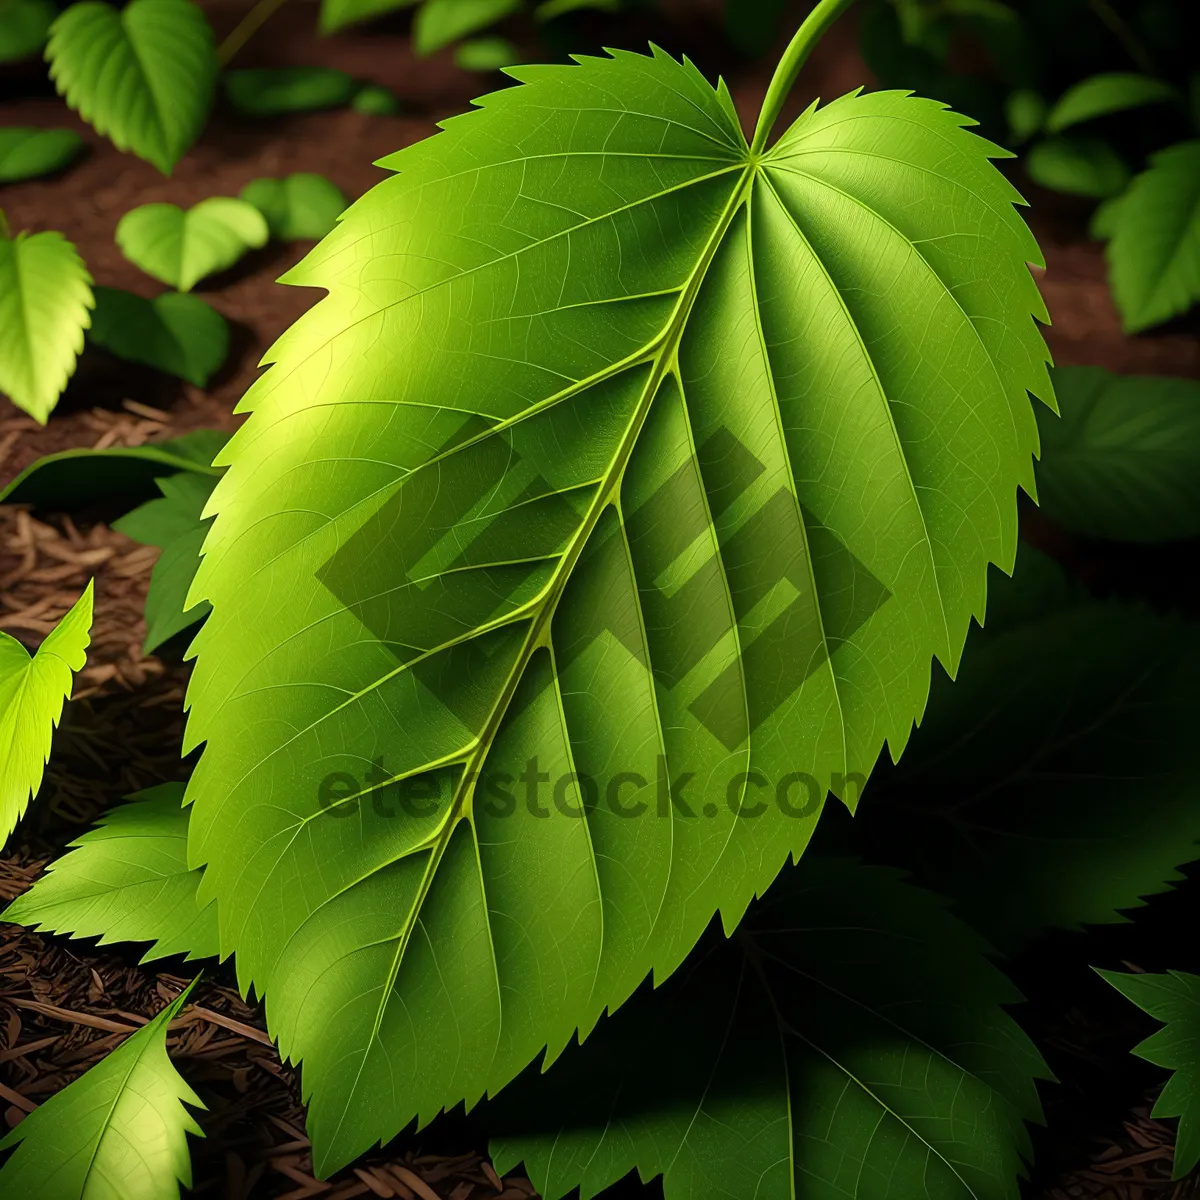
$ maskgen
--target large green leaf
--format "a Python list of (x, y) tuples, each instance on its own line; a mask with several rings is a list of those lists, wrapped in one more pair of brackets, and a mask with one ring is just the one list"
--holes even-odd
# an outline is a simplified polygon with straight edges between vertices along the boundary
[(25, 503), (62, 510), (80, 505), (127, 499), (140, 500), (154, 493), (156, 479), (172, 471), (191, 471), (214, 476), (222, 471), (210, 464), (230, 435), (216, 430), (197, 430), (180, 437), (133, 447), (110, 447), (97, 450), (78, 448), (47, 455), (28, 466), (0, 492), (0, 503)]
[(1072, 86), (1059, 98), (1046, 117), (1045, 127), (1048, 132), (1056, 133), (1074, 125), (1103, 116), (1151, 104), (1177, 100), (1179, 96), (1175, 89), (1163, 80), (1131, 72), (1111, 72), (1090, 77)]
[(1037, 472), (1039, 497), (1044, 512), (1063, 527), (1088, 536), (1135, 542), (1156, 542), (1200, 536), (1200, 383), (1180, 378), (1116, 376), (1098, 367), (1057, 368), (1053, 375), (1062, 418), (1039, 412), (1043, 454)]
[(1108, 253), (1112, 291), (1127, 332), (1138, 332), (1182, 313), (1200, 299), (1200, 139), (1175, 145), (1151, 158), (1149, 167), (1136, 178), (1110, 215)]
[(53, 732), (60, 720), (64, 701), (72, 695), (73, 675), (84, 667), (92, 620), (93, 587), (90, 582), (79, 600), (45, 638), (33, 657), (14, 637), (0, 630), (0, 847), (5, 843), (39, 787), (50, 752)]
[(218, 951), (216, 916), (213, 906), (200, 907), (195, 900), (201, 872), (188, 870), (186, 848), (188, 813), (182, 806), (184, 785), (170, 782), (137, 794), (102, 817), (97, 827), (74, 841), (68, 853), (51, 864), (43, 878), (0, 913), (0, 920), (77, 938), (99, 937), (101, 946), (121, 942), (154, 942), (139, 961), (144, 962), (184, 953), (189, 959), (215, 956)]
[(522, 6), (522, 0), (425, 0), (414, 19), (413, 36), (414, 51), (419, 55), (429, 55), (451, 43), (487, 27), (519, 10)]
[(44, 425), (76, 365), (93, 301), (90, 277), (73, 244), (57, 232), (21, 233), (11, 239), (4, 214), (0, 211), (0, 391)]
[(96, 305), (90, 333), (91, 340), (121, 358), (155, 368), (203, 387), (211, 376), (224, 362), (228, 352), (229, 332), (224, 318), (199, 297), (177, 292), (167, 292), (150, 301), (123, 290), (99, 287), (95, 291)]
[(582, 1049), (569, 1051), (547, 1077), (520, 1081), (495, 1104), (493, 1153), (500, 1172), (523, 1160), (541, 1197), (557, 1200), (577, 1186), (586, 1200), (635, 1168), (644, 1181), (662, 1175), (664, 1200), (844, 1200), (1016, 1200), (1030, 1145), (1025, 1121), (1041, 1119), (1034, 1079), (1048, 1074), (1034, 1046), (1001, 1007), (1021, 998), (989, 961), (981, 938), (947, 912), (943, 901), (906, 883), (893, 871), (814, 857), (787, 871), (728, 941), (715, 930), (673, 980), (604, 1022)]
[(70, 5), (54, 23), (46, 53), (57, 88), (73, 109), (121, 150), (134, 153), (168, 174), (201, 132), (208, 112), (218, 69), (213, 35), (201, 9), (188, 0), (134, 0), (119, 11), (100, 0), (84, 0)]
[(58, 13), (53, 0), (0, 0), (0, 62), (17, 61), (37, 55), (45, 44), (49, 29)]
[[(521, 81), (384, 164), (399, 172), (350, 207), (335, 231), (285, 278), (330, 292), (278, 342), (242, 407), (254, 413), (220, 459), (231, 467), (212, 497), (216, 519), (192, 596), (215, 607), (196, 641), (188, 746), (206, 745), (191, 785), (193, 865), (207, 863), (202, 896), (217, 898), (223, 944), (261, 995), (285, 1055), (301, 1060), (317, 1169), (327, 1171), (408, 1123), (503, 1085), (548, 1043), (552, 1057), (653, 970), (662, 978), (678, 965), (717, 909), (730, 927), (810, 835), (827, 788), (849, 793), (887, 740), (898, 755), (927, 696), (931, 655), (955, 666), (972, 613), (983, 611), (986, 562), (1012, 563), (1017, 485), (1031, 488), (1036, 427), (1027, 390), (1049, 398), (1038, 294), (1026, 264), (1039, 250), (1012, 205), (1017, 198), (961, 117), (906, 94), (851, 95), (804, 114), (761, 162), (752, 161), (727, 92), (663, 53), (516, 69)], [(734, 814), (758, 777), (784, 792), (757, 820)]]
[(261, 212), (249, 201), (228, 197), (211, 197), (185, 211), (169, 203), (146, 204), (127, 212), (118, 223), (115, 236), (124, 256), (148, 274), (186, 293), (202, 278), (232, 266), (249, 250), (265, 245), (269, 237), (269, 227)]
[(60, 129), (41, 129), (26, 127), (0, 127), (0, 183), (14, 182), (51, 174), (62, 169), (78, 156), (84, 145), (83, 139), (74, 130)]
[(28, 1115), (0, 1143), (0, 1150), (17, 1148), (0, 1171), (0, 1193), (6, 1196), (56, 1200), (179, 1200), (179, 1185), (191, 1186), (191, 1169), (186, 1134), (204, 1135), (183, 1104), (204, 1108), (200, 1100), (174, 1069), (165, 1047), (168, 1028), (191, 992), (191, 987), (87, 1072)]
[(1180, 1117), (1173, 1167), (1173, 1178), (1181, 1179), (1200, 1165), (1200, 976), (1172, 970), (1165, 974), (1123, 974), (1100, 970), (1100, 975), (1132, 1002), (1166, 1026), (1140, 1043), (1132, 1052), (1152, 1063), (1175, 1071), (1155, 1102), (1151, 1115), (1158, 1119)]

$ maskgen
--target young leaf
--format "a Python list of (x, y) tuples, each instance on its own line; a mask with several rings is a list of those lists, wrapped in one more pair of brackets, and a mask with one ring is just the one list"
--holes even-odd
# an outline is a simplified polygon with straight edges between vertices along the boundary
[(1074, 125), (1106, 115), (1156, 103), (1179, 100), (1178, 92), (1169, 84), (1153, 77), (1127, 72), (1111, 72), (1090, 77), (1070, 87), (1053, 106), (1046, 118), (1045, 127), (1049, 133), (1058, 133)]
[(61, 717), (64, 701), (72, 695), (73, 675), (84, 667), (92, 620), (93, 586), (90, 582), (79, 600), (46, 637), (32, 658), (21, 642), (0, 630), (0, 846), (3, 846), (39, 788), (50, 753), (52, 735)]
[(167, 175), (201, 132), (210, 106), (217, 68), (213, 34), (202, 11), (189, 0), (133, 0), (120, 11), (98, 0), (84, 0), (70, 5), (54, 23), (46, 53), (52, 78), (69, 105), (100, 133), (108, 136), (118, 149), (136, 154)]
[(3, 215), (0, 211), (0, 391), (41, 423), (45, 424), (76, 365), (93, 304), (92, 281), (73, 244), (57, 232), (19, 233), (12, 239)]
[(1046, 102), (1039, 92), (1032, 89), (1019, 89), (1008, 94), (1005, 104), (1005, 117), (1012, 138), (1017, 142), (1024, 142), (1033, 136), (1043, 128), (1047, 110)]
[(150, 501), (114, 523), (113, 528), (136, 541), (162, 548), (162, 553), (153, 569), (145, 607), (147, 634), (143, 648), (148, 655), (173, 636), (203, 619), (209, 613), (209, 605), (204, 600), (189, 606), (188, 595), (200, 561), (200, 554), (208, 524), (200, 518), (216, 480), (210, 476), (182, 474), (157, 480), (163, 498)]
[(186, 1134), (204, 1135), (184, 1105), (203, 1108), (201, 1100), (177, 1073), (168, 1056), (166, 1045), (168, 1026), (178, 1014), (190, 992), (190, 985), (179, 997), (92, 1068), (32, 1112), (0, 1142), (0, 1150), (16, 1148), (0, 1170), (0, 1194), (13, 1197), (36, 1197), (40, 1200), (100, 1200), (118, 1197), (140, 1200), (179, 1200), (179, 1185), (191, 1187), (191, 1169)]
[(522, 5), (522, 0), (425, 0), (414, 19), (413, 32), (413, 44), (416, 54), (424, 56), (430, 55), (453, 42), (477, 32), (518, 11)]
[(1152, 156), (1149, 167), (1135, 178), (1114, 213), (1107, 253), (1113, 294), (1127, 332), (1139, 332), (1185, 311), (1200, 298), (1200, 140), (1181, 143)]
[[(647, 975), (673, 971), (718, 909), (729, 926), (809, 837), (827, 789), (871, 768), (886, 737), (898, 755), (927, 696), (931, 655), (955, 665), (972, 613), (983, 612), (986, 563), (1013, 560), (1017, 486), (1032, 487), (1036, 426), (1028, 394), (1052, 395), (1034, 313), (1045, 314), (1027, 264), (1040, 255), (985, 144), (939, 104), (898, 93), (852, 95), (806, 113), (760, 161), (749, 152), (727, 91), (660, 51), (514, 70), (520, 81), (384, 163), (398, 172), (362, 198), (287, 280), (330, 290), (267, 355), (274, 363), (242, 402), (254, 414), (223, 454), (215, 521), (191, 596), (215, 607), (197, 638), (187, 745), (206, 745), (188, 792), (195, 804), (189, 848), (245, 982), (264, 995), (285, 1055), (303, 1062), (317, 1170), (328, 1171), (409, 1123), (504, 1084), (549, 1042), (553, 1055)], [(747, 773), (793, 787), (787, 809), (738, 820)]]
[(202, 278), (232, 266), (249, 250), (263, 247), (269, 238), (269, 230), (265, 219), (255, 206), (244, 200), (227, 197), (213, 197), (200, 202), (185, 212), (173, 204), (157, 203), (142, 205), (126, 213), (117, 225), (116, 240), (126, 258), (153, 277), (186, 293)]
[(577, 1186), (587, 1200), (635, 1168), (643, 1181), (661, 1175), (664, 1200), (707, 1200), (715, 1196), (780, 1200), (851, 1195), (862, 1200), (1015, 1200), (1031, 1149), (1025, 1122), (1041, 1120), (1034, 1080), (1049, 1076), (1034, 1046), (1001, 1007), (1021, 997), (987, 958), (984, 940), (946, 911), (944, 902), (885, 869), (813, 856), (784, 874), (728, 941), (716, 930), (669, 984), (641, 995), (545, 1076), (521, 1081), (494, 1104), (492, 1153), (501, 1172), (523, 1161), (541, 1197), (557, 1200)]
[(351, 102), (359, 86), (349, 74), (333, 68), (300, 66), (287, 68), (256, 68), (228, 71), (222, 76), (226, 99), (235, 110), (245, 115), (259, 117), (340, 107)]
[(1112, 923), (1182, 878), (1176, 868), (1199, 857), (1200, 826), (1191, 698), (1200, 664), (1200, 638), (1191, 626), (1138, 607), (1092, 601), (971, 637), (956, 683), (941, 677), (914, 743), (880, 795), (867, 796), (855, 825), (873, 854), (912, 869), (922, 884), (953, 898), (963, 917), (1003, 950), (1018, 948), (1047, 929)]
[(521, 53), (513, 43), (499, 36), (473, 39), (463, 42), (455, 48), (454, 62), (461, 70), (484, 72), (501, 70), (521, 61)]
[(330, 232), (347, 205), (346, 197), (330, 180), (319, 174), (295, 173), (282, 180), (266, 178), (252, 181), (239, 193), (242, 199), (254, 205), (266, 219), (272, 235), (283, 240), (318, 239)]
[(228, 327), (223, 317), (198, 297), (171, 291), (150, 301), (121, 290), (100, 287), (95, 290), (96, 305), (89, 337), (93, 342), (125, 360), (146, 365), (203, 387), (211, 376), (224, 362), (228, 352), (229, 336)]
[(27, 467), (0, 492), (0, 502), (53, 506), (59, 511), (81, 505), (114, 500), (141, 499), (156, 491), (155, 480), (169, 471), (192, 471), (217, 477), (222, 471), (210, 464), (230, 435), (216, 430), (198, 430), (174, 439), (132, 447), (109, 447), (97, 450), (76, 448), (47, 455)]
[(15, 182), (51, 174), (61, 170), (72, 162), (84, 148), (84, 141), (75, 131), (64, 129), (45, 130), (25, 127), (0, 128), (0, 183)]
[(1056, 368), (1054, 380), (1062, 417), (1039, 413), (1043, 452), (1037, 471), (1039, 499), (1044, 513), (1063, 527), (1086, 536), (1134, 542), (1152, 543), (1200, 536), (1200, 383), (1188, 379), (1117, 376), (1097, 367)]
[(0, 63), (18, 61), (32, 57), (40, 52), (46, 41), (49, 29), (59, 11), (51, 0), (0, 0)]
[(402, 112), (401, 103), (395, 94), (384, 87), (369, 85), (361, 88), (354, 97), (350, 104), (355, 111), (369, 115), (382, 116), (391, 116)]
[(1175, 1072), (1156, 1100), (1152, 1113), (1154, 1119), (1180, 1117), (1173, 1167), (1173, 1179), (1181, 1179), (1192, 1172), (1200, 1162), (1200, 976), (1172, 970), (1165, 974), (1124, 974), (1107, 971), (1097, 972), (1127, 998), (1166, 1026), (1133, 1048), (1133, 1053), (1155, 1065)]
[(44, 876), (0, 914), (0, 920), (75, 938), (99, 937), (101, 946), (121, 942), (154, 942), (139, 961), (143, 963), (184, 953), (189, 960), (218, 955), (216, 915), (212, 904), (202, 908), (195, 902), (200, 872), (188, 870), (186, 848), (188, 813), (182, 806), (184, 785), (169, 782), (139, 793), (101, 817), (97, 827), (72, 842), (68, 853), (49, 865)]
[(421, 0), (321, 0), (320, 19), (320, 31), (325, 34), (334, 32), (350, 24), (371, 19), (399, 9), (410, 8)]
[(1063, 193), (1101, 199), (1117, 195), (1125, 189), (1130, 179), (1129, 168), (1109, 143), (1099, 138), (1067, 137), (1058, 136), (1045, 139), (1034, 144), (1026, 156), (1025, 165), (1030, 178), (1043, 187)]

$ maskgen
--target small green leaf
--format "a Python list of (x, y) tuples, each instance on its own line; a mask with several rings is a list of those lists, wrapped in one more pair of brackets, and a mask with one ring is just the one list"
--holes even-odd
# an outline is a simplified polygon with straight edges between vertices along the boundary
[(143, 205), (124, 214), (116, 229), (116, 240), (126, 258), (153, 277), (183, 292), (189, 291), (200, 279), (233, 266), (247, 251), (265, 246), (270, 234), (266, 220), (256, 207), (244, 200), (227, 197), (211, 197), (185, 211), (172, 204), (158, 203)]
[(1107, 198), (1122, 192), (1130, 181), (1130, 169), (1107, 141), (1097, 138), (1053, 137), (1037, 142), (1026, 155), (1025, 166), (1031, 178), (1040, 185), (1054, 191), (1094, 198)]
[(58, 10), (52, 0), (0, 0), (0, 63), (18, 61), (38, 55), (45, 44), (51, 24), (58, 15)]
[(0, 630), (0, 847), (4, 844), (39, 788), (50, 753), (53, 731), (58, 725), (65, 700), (71, 697), (74, 676), (85, 664), (92, 620), (93, 586), (90, 582), (78, 601), (46, 637), (32, 658), (21, 642)]
[(201, 132), (210, 106), (217, 65), (213, 35), (201, 9), (188, 0), (135, 0), (119, 11), (98, 0), (83, 0), (68, 7), (52, 26), (47, 53), (52, 78), (67, 103), (120, 150), (133, 152), (167, 175)]
[(1047, 105), (1043, 97), (1037, 92), (1031, 89), (1020, 89), (1009, 93), (1005, 103), (1005, 116), (1011, 136), (1017, 143), (1026, 141), (1042, 129), (1047, 111)]
[(466, 71), (485, 72), (501, 70), (522, 61), (520, 51), (511, 41), (498, 37), (487, 37), (464, 41), (455, 48), (454, 62), (459, 68)]
[(85, 145), (84, 140), (75, 131), (64, 129), (45, 130), (25, 127), (0, 128), (0, 184), (44, 176), (60, 171), (77, 157)]
[(196, 894), (201, 872), (188, 869), (186, 847), (188, 812), (182, 807), (184, 784), (167, 783), (136, 794), (101, 817), (97, 827), (71, 842), (69, 852), (50, 864), (45, 875), (0, 914), (0, 920), (75, 938), (99, 937), (100, 946), (123, 942), (153, 942), (139, 961), (143, 963), (182, 953), (189, 959), (215, 957), (219, 951), (215, 908), (198, 906)]
[(350, 105), (353, 109), (363, 114), (381, 116), (392, 116), (402, 112), (402, 106), (397, 96), (388, 89), (380, 86), (370, 85), (361, 88), (355, 95)]
[(353, 23), (369, 20), (387, 13), (414, 6), (421, 0), (321, 0), (319, 24), (321, 33), (326, 34), (334, 32)]
[(113, 523), (114, 529), (139, 542), (160, 547), (163, 551), (153, 569), (145, 607), (147, 634), (143, 648), (148, 655), (176, 634), (203, 620), (211, 608), (205, 600), (188, 607), (188, 594), (200, 561), (200, 552), (208, 526), (201, 515), (216, 481), (210, 476), (181, 473), (157, 480), (163, 498), (150, 501)]
[(1050, 1076), (1034, 1046), (1003, 1008), (1022, 998), (989, 960), (984, 939), (947, 911), (944, 901), (903, 881), (897, 871), (811, 855), (783, 874), (730, 938), (714, 928), (676, 975), (656, 990), (646, 989), (619, 1014), (605, 1019), (582, 1048), (571, 1047), (544, 1077), (531, 1072), (491, 1105), (492, 1150), (499, 1172), (523, 1162), (541, 1197), (558, 1200), (577, 1186), (586, 1200), (635, 1169), (645, 1182), (661, 1175), (664, 1200), (709, 1200), (713, 1197), (833, 1200), (1017, 1200), (1031, 1145), (1026, 1123), (1041, 1118), (1035, 1080)]
[(178, 1074), (168, 1056), (166, 1044), (167, 1030), (191, 991), (191, 987), (92, 1068), (29, 1114), (0, 1143), (0, 1150), (17, 1149), (0, 1170), (0, 1191), (5, 1197), (66, 1200), (179, 1200), (179, 1185), (191, 1186), (191, 1169), (186, 1134), (204, 1135), (183, 1104), (203, 1109), (202, 1102)]
[(415, 53), (427, 57), (449, 44), (479, 31), (518, 11), (522, 6), (522, 0), (426, 0), (414, 19), (413, 42)]
[(1046, 410), (1038, 413), (1043, 452), (1036, 472), (1041, 509), (1062, 527), (1086, 536), (1132, 542), (1153, 543), (1200, 536), (1200, 382), (1185, 379), (1119, 376), (1098, 367), (1057, 368), (1053, 374), (1062, 418)]
[(198, 297), (171, 291), (151, 300), (120, 290), (100, 287), (95, 290), (96, 307), (89, 336), (91, 341), (123, 359), (151, 367), (203, 387), (211, 376), (224, 362), (228, 352), (229, 332), (224, 318)]
[(226, 99), (235, 110), (245, 115), (259, 117), (340, 107), (349, 104), (358, 90), (358, 85), (352, 76), (335, 68), (299, 66), (283, 68), (255, 68), (227, 71), (223, 76), (223, 85)]
[(0, 212), (0, 391), (44, 425), (74, 370), (90, 320), (89, 311), (93, 305), (92, 280), (72, 243), (57, 232), (21, 233), (10, 239), (4, 217)]
[(242, 199), (254, 205), (266, 219), (272, 235), (282, 240), (319, 239), (331, 231), (347, 205), (346, 197), (330, 180), (319, 174), (295, 173), (282, 180), (267, 178), (252, 181), (239, 193)]
[(1200, 299), (1200, 139), (1178, 144), (1153, 156), (1147, 169), (1135, 178), (1111, 217), (1112, 234), (1107, 249), (1112, 291), (1126, 331), (1136, 333), (1184, 312)]
[(1142, 1010), (1166, 1026), (1135, 1046), (1132, 1052), (1150, 1063), (1174, 1072), (1156, 1101), (1151, 1115), (1157, 1119), (1180, 1117), (1172, 1178), (1178, 1180), (1192, 1172), (1200, 1162), (1200, 976), (1172, 970), (1164, 974), (1128, 974), (1099, 970), (1098, 974)]
[(1134, 73), (1113, 72), (1094, 76), (1072, 86), (1059, 98), (1046, 117), (1045, 128), (1049, 133), (1058, 133), (1071, 126), (1106, 115), (1147, 105), (1180, 99), (1176, 90), (1166, 82), (1152, 77)]
[[(588, 10), (615, 13), (622, 9), (623, 0), (542, 0), (535, 10), (534, 17), (540, 22), (546, 22), (569, 13)], [(779, 0), (770, 0), (764, 5), (767, 9), (778, 6)]]
[(222, 470), (210, 464), (228, 439), (228, 434), (214, 430), (198, 430), (177, 438), (133, 447), (110, 447), (99, 449), (76, 448), (47, 455), (28, 466), (0, 492), (0, 502), (51, 506), (60, 511), (83, 505), (122, 499), (141, 499), (155, 492), (155, 480), (169, 471), (191, 471), (216, 477)]

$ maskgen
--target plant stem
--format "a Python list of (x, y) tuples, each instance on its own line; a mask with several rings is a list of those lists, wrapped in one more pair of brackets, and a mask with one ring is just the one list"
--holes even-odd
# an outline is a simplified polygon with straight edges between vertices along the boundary
[(801, 25), (785, 52), (771, 80), (758, 121), (750, 151), (755, 155), (761, 154), (772, 129), (781, 112), (787, 97), (812, 49), (829, 27), (854, 0), (820, 0)]
[(259, 0), (227, 37), (222, 41), (217, 51), (218, 61), (222, 67), (226, 66), (258, 30), (286, 0)]

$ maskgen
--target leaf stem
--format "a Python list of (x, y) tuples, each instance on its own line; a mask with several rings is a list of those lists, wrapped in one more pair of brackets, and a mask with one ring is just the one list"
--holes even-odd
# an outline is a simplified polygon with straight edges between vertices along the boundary
[(750, 153), (757, 156), (763, 152), (768, 138), (801, 69), (815, 45), (831, 25), (854, 0), (820, 0), (803, 22), (787, 48), (771, 80), (758, 121)]
[(259, 0), (227, 37), (220, 44), (217, 51), (218, 61), (222, 67), (226, 66), (271, 16), (284, 4), (287, 0)]

